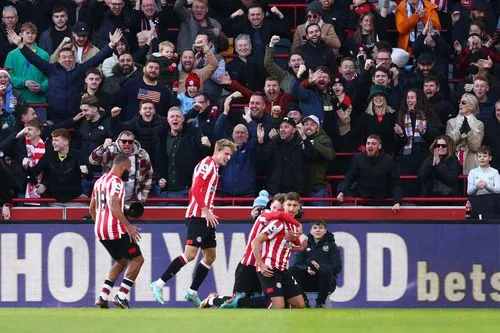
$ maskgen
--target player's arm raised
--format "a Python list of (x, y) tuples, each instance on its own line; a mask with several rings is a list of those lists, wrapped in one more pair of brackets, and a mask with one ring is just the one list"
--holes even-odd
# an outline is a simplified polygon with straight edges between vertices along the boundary
[(123, 212), (121, 206), (120, 198), (115, 196), (111, 196), (109, 204), (113, 215), (120, 221), (127, 231), (131, 242), (136, 242), (140, 241), (141, 237), (137, 227), (133, 225), (128, 221)]
[(258, 235), (257, 235), (251, 243), (252, 251), (256, 259), (256, 266), (260, 268), (261, 272), (265, 277), (269, 277), (273, 276), (273, 272), (272, 269), (267, 266), (262, 260), (261, 245), (268, 240), (268, 237), (266, 233), (262, 233)]

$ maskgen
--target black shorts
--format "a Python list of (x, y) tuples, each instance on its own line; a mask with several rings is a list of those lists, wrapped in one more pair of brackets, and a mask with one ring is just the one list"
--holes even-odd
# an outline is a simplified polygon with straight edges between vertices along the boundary
[(262, 290), (264, 294), (271, 298), (274, 297), (282, 297), (286, 300), (290, 299), (303, 293), (300, 287), (288, 270), (281, 271), (274, 268), (274, 273), (272, 277), (266, 277), (262, 275), (262, 273), (258, 272), (258, 276), (261, 284)]
[(235, 280), (233, 289), (233, 293), (240, 293), (244, 292), (249, 298), (253, 292), (261, 293), (261, 286), (256, 270), (256, 266), (248, 266), (244, 265), (240, 262), (237, 267), (235, 273)]
[(121, 239), (111, 240), (100, 240), (100, 241), (106, 249), (113, 259), (117, 261), (123, 258), (130, 259), (137, 257), (142, 255), (141, 251), (139, 247), (136, 243), (130, 241), (128, 234), (122, 234)]
[(189, 245), (204, 249), (216, 247), (216, 240), (215, 227), (207, 226), (207, 222), (205, 218), (191, 217), (186, 220), (186, 227), (187, 231), (186, 238), (186, 245)]

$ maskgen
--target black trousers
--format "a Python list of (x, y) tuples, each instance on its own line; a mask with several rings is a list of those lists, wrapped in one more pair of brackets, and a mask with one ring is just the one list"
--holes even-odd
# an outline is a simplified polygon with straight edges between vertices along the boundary
[(293, 266), (288, 269), (304, 292), (318, 292), (316, 303), (325, 303), (328, 294), (334, 291), (336, 287), (336, 278), (333, 273), (330, 267), (326, 266), (320, 266), (319, 272), (314, 275), (309, 275), (307, 271), (302, 270), (295, 266)]

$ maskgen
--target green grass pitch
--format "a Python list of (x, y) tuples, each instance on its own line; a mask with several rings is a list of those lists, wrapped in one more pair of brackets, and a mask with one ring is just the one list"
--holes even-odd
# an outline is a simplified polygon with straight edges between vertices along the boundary
[(106, 310), (96, 309), (18, 309), (1, 308), (0, 313), (0, 333), (28, 333), (32, 332), (43, 333), (48, 332), (52, 333), (131, 332), (143, 333), (154, 332), (208, 333), (213, 332), (221, 333), (232, 332), (236, 333), (251, 332), (321, 332), (325, 333), (332, 332), (408, 333), (419, 332), (428, 333), (439, 332), (462, 333), (499, 332), (500, 311), (493, 309), (318, 309), (296, 310), (263, 310), (175, 309), (133, 309), (129, 310), (113, 309)]

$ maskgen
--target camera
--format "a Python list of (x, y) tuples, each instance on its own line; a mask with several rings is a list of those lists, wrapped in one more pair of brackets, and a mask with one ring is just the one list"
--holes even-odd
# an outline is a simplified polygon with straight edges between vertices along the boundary
[(366, 59), (364, 54), (358, 54), (356, 58), (357, 58), (358, 66), (360, 68), (364, 68)]
[(139, 202), (131, 202), (124, 205), (124, 214), (128, 217), (134, 218), (138, 218), (142, 216), (144, 212), (144, 207), (143, 203)]
[(478, 73), (479, 71), (479, 67), (476, 65), (471, 63), (469, 66), (469, 73), (474, 75)]

